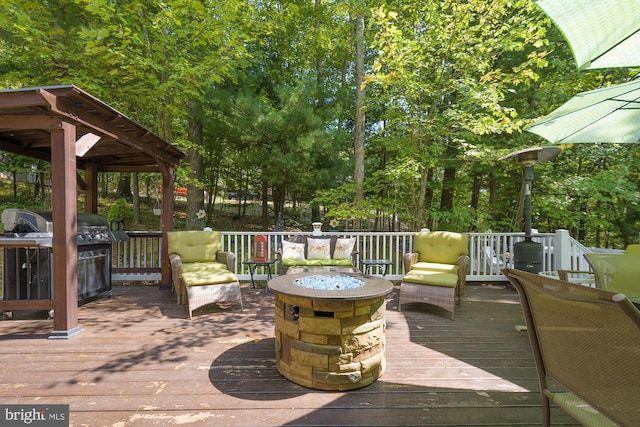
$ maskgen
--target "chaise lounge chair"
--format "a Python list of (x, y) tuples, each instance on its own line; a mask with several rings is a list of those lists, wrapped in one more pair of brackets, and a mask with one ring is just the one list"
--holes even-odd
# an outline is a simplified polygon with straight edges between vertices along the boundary
[(172, 286), (177, 296), (178, 304), (188, 303), (189, 316), (191, 320), (193, 311), (198, 308), (215, 302), (230, 301), (239, 303), (242, 311), (242, 298), (238, 279), (232, 271), (235, 263), (235, 254), (228, 252), (222, 252), (222, 237), (220, 232), (210, 231), (176, 231), (168, 233), (168, 248), (172, 274)]

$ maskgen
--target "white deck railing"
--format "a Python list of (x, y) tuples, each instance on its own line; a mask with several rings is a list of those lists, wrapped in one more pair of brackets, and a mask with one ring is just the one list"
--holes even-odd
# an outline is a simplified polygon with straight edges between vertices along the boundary
[[(113, 243), (113, 270), (112, 279), (116, 281), (159, 281), (161, 264), (160, 253), (160, 232), (129, 232), (130, 241)], [(524, 233), (469, 233), (469, 241), (470, 270), (467, 281), (506, 281), (506, 277), (499, 272), (504, 266), (513, 267), (513, 248), (515, 243), (524, 240)], [(400, 280), (403, 276), (402, 256), (412, 250), (414, 232), (338, 232), (339, 237), (355, 237), (359, 259), (383, 259), (392, 261), (392, 265), (387, 268), (387, 278), (391, 280)], [(590, 251), (569, 236), (567, 230), (559, 230), (551, 234), (534, 234), (532, 240), (543, 244), (543, 261), (542, 270), (570, 269), (575, 270), (589, 270), (582, 254)], [(267, 236), (267, 251), (274, 258), (280, 241), (294, 235), (310, 235), (310, 232), (243, 232), (223, 231), (223, 250), (232, 252), (236, 254), (235, 272), (240, 280), (249, 280), (249, 269), (241, 262), (252, 258), (252, 246), (254, 237), (258, 235)], [(266, 268), (258, 267), (254, 276), (254, 280), (264, 280), (268, 277)], [(380, 271), (373, 269), (372, 274), (381, 275)], [(279, 267), (276, 263), (274, 274), (278, 274)]]
[(131, 231), (127, 233), (130, 239), (126, 241), (115, 242), (112, 246), (112, 281), (161, 281), (161, 241), (162, 233), (158, 231), (143, 232)]

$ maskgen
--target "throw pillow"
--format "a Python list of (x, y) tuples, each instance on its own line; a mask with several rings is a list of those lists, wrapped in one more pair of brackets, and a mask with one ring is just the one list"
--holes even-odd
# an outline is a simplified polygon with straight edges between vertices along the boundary
[(307, 238), (308, 248), (308, 259), (331, 259), (330, 250), (330, 239), (317, 239)]
[(334, 253), (334, 259), (351, 259), (352, 254), (355, 244), (355, 238), (343, 239), (338, 238), (336, 242)]
[(294, 243), (283, 240), (282, 245), (283, 251), (282, 258), (299, 260), (303, 261), (305, 260), (304, 249), (305, 244), (299, 243)]

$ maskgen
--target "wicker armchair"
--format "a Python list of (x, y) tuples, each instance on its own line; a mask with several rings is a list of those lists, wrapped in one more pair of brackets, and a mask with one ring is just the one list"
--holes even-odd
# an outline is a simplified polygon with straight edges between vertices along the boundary
[(238, 302), (242, 310), (242, 298), (238, 279), (233, 272), (235, 261), (235, 254), (221, 251), (222, 245), (221, 233), (212, 231), (177, 231), (168, 233), (168, 249), (172, 275), (172, 287), (176, 294), (178, 304), (188, 303), (189, 316), (190, 320), (194, 310), (208, 304), (221, 301), (229, 301)]
[(468, 235), (443, 231), (422, 232), (415, 235), (413, 241), (413, 252), (405, 254), (403, 258), (403, 263), (405, 274), (401, 283), (399, 301), (399, 309), (401, 310), (403, 304), (414, 302), (426, 303), (438, 306), (451, 312), (451, 319), (454, 320), (454, 306), (460, 304), (460, 300), (464, 293), (464, 289), (469, 268), (468, 245)]
[(562, 281), (551, 277), (505, 268), (503, 272), (518, 291), (537, 370), (542, 397), (543, 425), (550, 426), (550, 401), (556, 404), (585, 426), (637, 426), (640, 419), (640, 406), (637, 401), (640, 394), (640, 312), (624, 295)]

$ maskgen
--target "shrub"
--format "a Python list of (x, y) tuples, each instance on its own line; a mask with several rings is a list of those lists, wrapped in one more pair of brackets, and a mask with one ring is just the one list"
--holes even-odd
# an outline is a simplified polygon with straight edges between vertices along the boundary
[(128, 205), (125, 199), (118, 199), (109, 209), (107, 213), (107, 219), (109, 222), (114, 221), (124, 221), (124, 229), (129, 230), (133, 228), (133, 211), (132, 207)]

